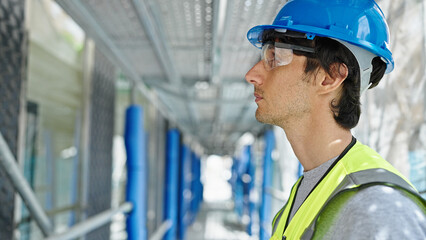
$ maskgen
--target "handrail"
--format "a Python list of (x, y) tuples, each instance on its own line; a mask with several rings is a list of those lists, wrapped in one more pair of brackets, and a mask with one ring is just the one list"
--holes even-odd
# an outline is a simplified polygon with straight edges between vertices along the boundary
[(163, 237), (172, 226), (172, 221), (170, 220), (166, 220), (166, 221), (162, 223), (158, 229), (154, 233), (150, 239), (151, 240), (161, 240)]
[(119, 213), (126, 213), (130, 212), (133, 208), (132, 204), (129, 202), (127, 202), (116, 208), (110, 209), (89, 218), (84, 221), (77, 224), (70, 228), (65, 232), (53, 235), (45, 240), (65, 240), (77, 238), (111, 221), (114, 216)]
[(42, 232), (44, 236), (49, 236), (52, 231), (52, 225), (43, 209), (37, 199), (35, 195), (27, 181), (21, 172), (16, 160), (12, 153), (1, 132), (0, 133), (0, 164), (3, 168), (17, 192), (19, 193), (32, 216), (35, 220), (37, 224)]

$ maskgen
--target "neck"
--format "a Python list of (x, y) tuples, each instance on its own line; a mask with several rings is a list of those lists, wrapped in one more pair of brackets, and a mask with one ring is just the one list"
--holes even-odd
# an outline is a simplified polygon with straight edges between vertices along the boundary
[[(282, 126), (293, 149), (296, 156), (306, 171), (313, 169), (333, 158), (341, 154), (350, 143), (352, 140), (352, 135), (350, 131), (339, 126), (335, 121), (331, 113), (331, 119), (323, 118), (325, 117), (315, 113), (303, 119), (299, 119), (293, 124), (287, 124)], [(326, 119), (329, 121), (324, 121)]]

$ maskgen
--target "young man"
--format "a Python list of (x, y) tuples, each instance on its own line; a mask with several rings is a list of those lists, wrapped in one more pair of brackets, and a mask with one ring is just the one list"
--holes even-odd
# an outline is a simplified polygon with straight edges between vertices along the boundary
[(384, 16), (377, 4), (372, 0), (343, 1), (339, 0), (289, 0), (278, 14), (272, 25), (264, 25), (253, 27), (246, 35), (252, 44), (262, 49), (262, 59), (246, 74), (246, 80), (254, 86), (255, 100), (258, 106), (256, 117), (260, 122), (280, 126), (285, 132), (298, 159), (305, 169), (305, 173), (295, 184), (287, 203), (274, 218), (272, 239), (426, 239), (426, 203), (418, 194), (410, 182), (374, 151), (356, 140), (349, 130), (357, 125), (360, 114), (360, 96), (363, 91), (377, 85), (385, 73), (391, 72), (394, 65), (391, 52), (388, 47), (389, 35)]

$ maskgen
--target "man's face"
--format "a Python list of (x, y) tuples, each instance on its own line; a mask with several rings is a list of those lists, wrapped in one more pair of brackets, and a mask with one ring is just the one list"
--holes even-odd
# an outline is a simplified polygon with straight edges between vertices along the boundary
[(261, 122), (276, 125), (283, 127), (292, 121), (296, 121), (311, 111), (311, 103), (310, 99), (312, 88), (312, 82), (308, 75), (306, 75), (304, 71), (307, 57), (303, 56), (294, 55), (292, 61), (287, 65), (276, 67), (272, 69), (266, 69), (262, 60), (257, 63), (246, 75), (246, 81), (254, 85), (254, 90), (255, 100), (258, 106), (256, 113), (256, 119)]

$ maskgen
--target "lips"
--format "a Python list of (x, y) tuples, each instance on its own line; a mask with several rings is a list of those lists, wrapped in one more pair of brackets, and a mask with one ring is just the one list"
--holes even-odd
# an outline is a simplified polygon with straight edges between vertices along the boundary
[(256, 103), (263, 99), (263, 97), (257, 93), (254, 93), (255, 99), (255, 101)]

